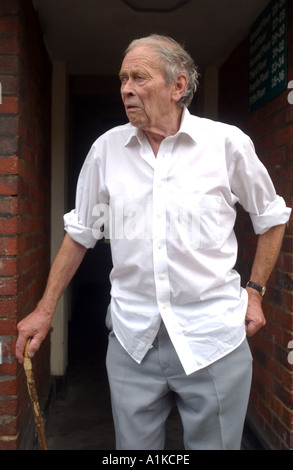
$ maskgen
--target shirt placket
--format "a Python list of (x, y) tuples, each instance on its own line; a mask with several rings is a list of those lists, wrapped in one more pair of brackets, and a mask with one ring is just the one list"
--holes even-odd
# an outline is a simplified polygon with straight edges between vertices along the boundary
[(170, 308), (170, 286), (168, 270), (167, 243), (167, 217), (166, 208), (167, 186), (167, 155), (158, 154), (154, 170), (153, 191), (153, 253), (154, 275), (158, 307), (162, 316), (167, 315), (167, 312)]
[(167, 225), (168, 169), (168, 163), (171, 157), (172, 146), (169, 146), (169, 152), (163, 147), (165, 151), (158, 154), (154, 168), (153, 191), (153, 257), (154, 275), (158, 308), (165, 325), (184, 368), (187, 374), (191, 372), (189, 363), (192, 356), (190, 348), (173, 311), (171, 303), (171, 291), (168, 268), (168, 263), (167, 240), (168, 240)]

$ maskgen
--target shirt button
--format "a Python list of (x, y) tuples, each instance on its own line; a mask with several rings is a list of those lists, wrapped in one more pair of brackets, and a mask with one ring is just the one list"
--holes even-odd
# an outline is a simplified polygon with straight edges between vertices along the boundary
[(159, 278), (160, 280), (164, 280), (165, 278), (165, 276), (164, 275), (160, 275)]
[(162, 248), (162, 244), (158, 244), (158, 246), (157, 246), (160, 251)]
[(165, 304), (163, 304), (162, 307), (164, 310), (167, 309), (167, 305)]

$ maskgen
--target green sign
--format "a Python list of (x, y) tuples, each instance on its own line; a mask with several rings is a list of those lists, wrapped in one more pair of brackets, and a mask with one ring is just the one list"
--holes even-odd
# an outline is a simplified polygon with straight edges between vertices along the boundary
[(273, 0), (267, 7), (250, 29), (249, 58), (249, 103), (250, 111), (252, 112), (261, 107), (286, 89), (287, 85), (287, 0)]

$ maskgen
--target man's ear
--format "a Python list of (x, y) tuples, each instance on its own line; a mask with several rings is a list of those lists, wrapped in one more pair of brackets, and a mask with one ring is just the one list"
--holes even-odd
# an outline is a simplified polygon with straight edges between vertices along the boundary
[(180, 102), (179, 101), (184, 94), (187, 88), (188, 84), (188, 80), (185, 74), (184, 75), (183, 73), (178, 76), (176, 81), (174, 84), (173, 93), (173, 97), (176, 102)]

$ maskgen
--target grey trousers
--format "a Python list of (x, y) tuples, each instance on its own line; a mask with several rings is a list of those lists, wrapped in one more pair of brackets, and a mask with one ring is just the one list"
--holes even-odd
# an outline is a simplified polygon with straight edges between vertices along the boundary
[(120, 345), (113, 332), (109, 333), (109, 342), (106, 362), (110, 387), (113, 416), (115, 428), (117, 450), (163, 450), (165, 443), (165, 423), (175, 401), (182, 421), (184, 446), (186, 450), (240, 450), (241, 442), (250, 391), (252, 370), (252, 358), (246, 339), (236, 350), (209, 366), (190, 375), (186, 376), (163, 323), (154, 343), (154, 347), (150, 349), (141, 364), (137, 364)]

